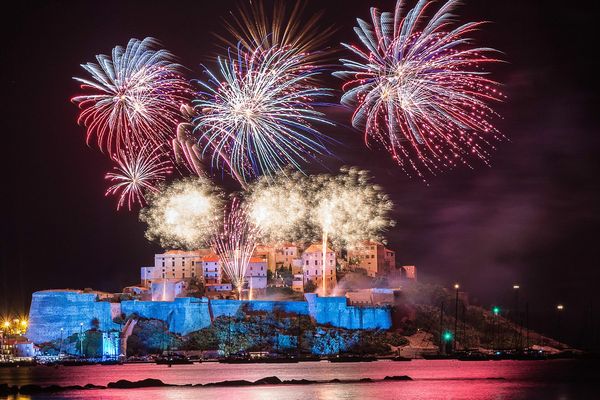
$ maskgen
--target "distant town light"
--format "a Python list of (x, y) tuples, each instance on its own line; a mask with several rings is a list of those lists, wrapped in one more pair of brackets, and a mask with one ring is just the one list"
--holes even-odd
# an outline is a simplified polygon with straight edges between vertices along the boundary
[(513, 289), (516, 289), (514, 290), (520, 289), (520, 285), (515, 284), (514, 286), (513, 284)]
[(556, 306), (557, 310), (562, 311), (564, 308), (565, 307), (561, 304), (560, 304)]
[(495, 315), (499, 315), (500, 311), (500, 307), (496, 306), (495, 305), (492, 309), (493, 314)]
[(455, 283), (454, 286), (455, 289), (459, 289), (460, 285), (457, 283)]

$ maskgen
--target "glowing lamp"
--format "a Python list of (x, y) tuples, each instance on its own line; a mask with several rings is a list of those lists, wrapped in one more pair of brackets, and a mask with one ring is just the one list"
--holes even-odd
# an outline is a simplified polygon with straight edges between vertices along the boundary
[(447, 342), (451, 341), (453, 337), (453, 333), (450, 331), (445, 331), (442, 336), (444, 341)]

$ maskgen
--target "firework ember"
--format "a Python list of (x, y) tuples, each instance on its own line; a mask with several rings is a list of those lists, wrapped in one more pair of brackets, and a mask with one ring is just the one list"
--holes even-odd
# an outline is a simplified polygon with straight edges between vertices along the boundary
[(117, 211), (126, 204), (130, 212), (135, 202), (141, 206), (145, 206), (145, 192), (156, 192), (158, 184), (164, 181), (166, 177), (172, 172), (170, 161), (164, 159), (164, 155), (163, 150), (159, 147), (149, 150), (149, 146), (144, 146), (138, 151), (120, 151), (118, 156), (113, 156), (113, 160), (117, 164), (114, 168), (114, 172), (110, 172), (106, 174), (105, 179), (109, 180), (112, 184), (106, 191), (106, 196), (115, 195), (119, 197), (117, 205)]
[(110, 153), (117, 153), (131, 147), (141, 147), (149, 142), (159, 146), (168, 143), (173, 136), (175, 127), (180, 118), (179, 108), (181, 103), (187, 101), (190, 90), (187, 82), (180, 74), (181, 66), (175, 62), (172, 54), (163, 49), (156, 50), (156, 41), (150, 37), (143, 40), (131, 39), (126, 48), (118, 46), (113, 49), (111, 57), (104, 55), (96, 56), (97, 63), (88, 63), (81, 66), (89, 74), (91, 78), (74, 78), (87, 93), (77, 96), (72, 99), (82, 110), (77, 121), (87, 128), (87, 143), (96, 135), (99, 148)]
[(141, 210), (140, 219), (147, 224), (146, 237), (150, 240), (158, 240), (164, 248), (171, 247), (190, 249), (200, 248), (209, 242), (220, 219), (222, 204), (222, 193), (210, 182), (201, 178), (189, 178), (174, 182), (168, 186), (164, 186), (157, 192), (150, 195), (148, 207)]
[(450, 11), (459, 3), (454, 0), (449, 0), (438, 9), (431, 18), (426, 18), (431, 2), (420, 0), (415, 7), (407, 12), (406, 0), (398, 0), (394, 14), (371, 9), (372, 25), (360, 19), (355, 30), (363, 47), (344, 44), (359, 60), (342, 59), (345, 70), (333, 74), (345, 80), (342, 104), (355, 108), (352, 120), (353, 127), (363, 130), (366, 144), (373, 140), (382, 144), (406, 172), (424, 176), (424, 170), (432, 175), (444, 168), (451, 168), (458, 164), (468, 164), (472, 157), (488, 162), (492, 141), (503, 138), (492, 124), (495, 113), (487, 103), (503, 99), (503, 95), (497, 90), (498, 83), (486, 77), (484, 65), (497, 62), (493, 49), (473, 46), (470, 36), (482, 23), (469, 23), (453, 28)]

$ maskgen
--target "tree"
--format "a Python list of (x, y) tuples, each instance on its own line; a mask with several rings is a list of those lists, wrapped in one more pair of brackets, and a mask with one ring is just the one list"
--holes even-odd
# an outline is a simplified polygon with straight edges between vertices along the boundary
[(316, 289), (317, 288), (315, 284), (312, 280), (308, 280), (306, 284), (304, 285), (304, 289), (305, 293), (313, 293)]
[(189, 283), (187, 293), (188, 291), (188, 296), (200, 298), (205, 296), (205, 286), (204, 281), (201, 280), (196, 277), (193, 277), (190, 281)]

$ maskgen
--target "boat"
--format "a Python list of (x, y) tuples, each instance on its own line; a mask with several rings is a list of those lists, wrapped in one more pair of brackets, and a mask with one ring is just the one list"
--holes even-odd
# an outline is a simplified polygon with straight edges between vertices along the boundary
[(155, 363), (159, 365), (189, 365), (194, 363), (190, 360), (186, 357), (178, 355), (167, 355), (169, 356), (164, 356), (156, 358)]
[(92, 360), (83, 358), (66, 358), (57, 362), (58, 365), (67, 366), (82, 366), (95, 365), (98, 363), (96, 360)]
[(460, 361), (488, 361), (490, 360), (490, 356), (481, 352), (477, 351), (467, 351), (469, 352), (460, 353), (457, 358)]
[(440, 360), (455, 359), (458, 357), (457, 356), (449, 354), (423, 354), (423, 359), (430, 360)]
[(98, 363), (101, 365), (109, 366), (112, 365), (123, 365), (123, 361), (114, 359), (110, 360), (105, 360)]
[(304, 356), (298, 356), (297, 359), (300, 362), (318, 362), (322, 361), (322, 358), (318, 356), (312, 355), (306, 355)]
[(298, 358), (288, 357), (262, 357), (258, 358), (242, 357), (230, 357), (224, 358), (218, 360), (219, 363), (232, 364), (246, 364), (269, 363), (297, 363), (300, 361)]
[(373, 356), (351, 356), (353, 355), (342, 356), (338, 355), (338, 356), (329, 357), (327, 358), (329, 362), (339, 363), (344, 362), (370, 362), (377, 361), (377, 358)]
[(392, 358), (391, 357), (391, 361), (412, 361), (412, 359), (410, 358), (405, 357), (401, 356), (396, 356)]

